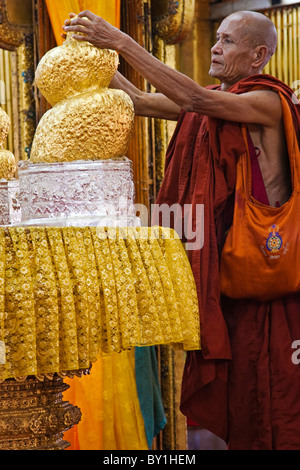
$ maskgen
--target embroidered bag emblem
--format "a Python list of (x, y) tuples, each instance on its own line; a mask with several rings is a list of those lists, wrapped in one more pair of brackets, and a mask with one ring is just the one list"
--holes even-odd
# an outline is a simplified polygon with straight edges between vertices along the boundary
[(278, 231), (279, 227), (274, 224), (270, 226), (269, 231), (269, 235), (266, 241), (266, 248), (272, 253), (277, 253), (280, 249), (282, 246), (283, 241)]

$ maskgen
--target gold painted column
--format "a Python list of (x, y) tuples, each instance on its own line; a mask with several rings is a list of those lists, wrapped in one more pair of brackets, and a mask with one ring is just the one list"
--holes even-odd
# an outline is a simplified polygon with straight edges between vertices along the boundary
[(178, 66), (181, 72), (188, 76), (202, 86), (206, 86), (212, 84), (212, 79), (208, 74), (210, 66), (211, 56), (210, 50), (215, 41), (213, 24), (210, 20), (210, 0), (196, 0), (195, 3), (194, 20), (191, 33), (186, 37), (185, 41), (178, 45)]
[(0, 60), (2, 57), (1, 72), (1, 87), (4, 82), (5, 96), (1, 96), (1, 101), (0, 105), (8, 114), (11, 120), (11, 130), (6, 146), (15, 156), (17, 161), (28, 158), (35, 129), (35, 103), (31, 87), (32, 87), (34, 71), (34, 60), (33, 56), (34, 52), (33, 39), (32, 14), (32, 0), (0, 0), (0, 49)]
[[(183, 64), (180, 58), (180, 48), (184, 48), (186, 43), (190, 49), (190, 36), (193, 28), (195, 8), (195, 0), (151, 0), (153, 32), (153, 53), (157, 58), (171, 67), (187, 74), (182, 68)], [(179, 410), (180, 403), (181, 381), (185, 357), (183, 351), (175, 351), (167, 346), (159, 346), (158, 351), (162, 396), (167, 420), (167, 424), (161, 433), (159, 445), (163, 450), (184, 450), (187, 446), (186, 420)], [(155, 173), (157, 193), (162, 182), (164, 175), (165, 157), (169, 141), (175, 129), (176, 122), (154, 119), (155, 139)], [(186, 57), (191, 55), (184, 53)]]
[[(171, 67), (179, 70), (185, 73), (181, 68), (178, 52), (178, 47), (186, 41), (192, 31), (194, 20), (195, 4), (195, 0), (182, 0), (178, 1), (170, 0), (151, 0), (153, 32), (153, 53), (157, 58)], [(164, 174), (165, 157), (168, 144), (177, 123), (168, 121), (155, 119), (155, 157), (156, 179), (156, 187), (158, 193)]]

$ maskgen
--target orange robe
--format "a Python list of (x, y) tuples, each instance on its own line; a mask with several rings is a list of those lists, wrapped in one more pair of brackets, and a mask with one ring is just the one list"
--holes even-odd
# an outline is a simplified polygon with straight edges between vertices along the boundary
[(92, 366), (90, 375), (79, 378), (64, 379), (71, 386), (64, 394), (64, 400), (68, 401), (79, 407), (82, 413), (82, 417), (80, 423), (69, 430), (64, 435), (64, 439), (72, 445), (67, 450), (148, 450), (144, 420), (141, 412), (135, 379), (135, 349), (101, 356)]
[[(204, 204), (204, 246), (199, 250), (190, 251), (189, 256), (198, 292), (202, 350), (188, 352), (182, 384), (181, 411), (190, 419), (227, 441), (230, 449), (251, 449), (300, 448), (300, 400), (296, 399), (300, 392), (300, 369), (291, 360), (293, 339), (300, 339), (300, 322), (296, 320), (300, 312), (300, 297), (296, 295), (290, 298), (263, 304), (247, 300), (233, 301), (229, 299), (221, 299), (219, 288), (219, 258), (226, 231), (232, 222), (235, 180), (236, 162), (245, 149), (239, 124), (206, 117), (198, 114), (182, 112), (167, 152), (165, 177), (157, 199), (157, 204)], [(228, 91), (237, 94), (247, 92), (254, 87), (270, 89), (283, 93), (290, 105), (296, 130), (299, 134), (300, 123), (298, 108), (292, 100), (292, 90), (280, 81), (268, 75), (255, 75), (237, 83)]]

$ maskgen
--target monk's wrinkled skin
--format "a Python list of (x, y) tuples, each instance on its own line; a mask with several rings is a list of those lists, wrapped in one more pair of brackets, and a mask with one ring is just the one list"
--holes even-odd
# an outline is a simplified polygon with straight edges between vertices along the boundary
[[(231, 225), (236, 161), (242, 150), (240, 124), (247, 125), (252, 142), (259, 152), (259, 165), (269, 204), (274, 207), (285, 203), (291, 195), (289, 165), (279, 92), (285, 92), (295, 119), (295, 125), (299, 126), (298, 105), (291, 99), (292, 91), (285, 84), (269, 76), (263, 76), (262, 71), (275, 51), (277, 43), (276, 29), (270, 19), (259, 13), (247, 11), (233, 13), (223, 20), (217, 32), (216, 42), (211, 51), (211, 63), (209, 74), (220, 81), (220, 87), (202, 87), (181, 73), (170, 68), (152, 56), (129, 36), (89, 11), (84, 11), (77, 16), (71, 13), (64, 26), (64, 31), (80, 41), (88, 41), (98, 47), (116, 50), (135, 69), (151, 83), (158, 93), (145, 93), (140, 91), (117, 72), (109, 86), (125, 90), (130, 95), (137, 115), (179, 121), (167, 153), (165, 177), (157, 199), (158, 203), (205, 203), (205, 242), (202, 249), (189, 253), (190, 260), (197, 286), (200, 312), (202, 352), (192, 351), (188, 353), (183, 377), (181, 410), (190, 419), (226, 440), (229, 449), (300, 449), (300, 372), (298, 364), (292, 362), (292, 343), (300, 338), (300, 294), (266, 303), (261, 303), (245, 299), (234, 301), (220, 297), (218, 289), (218, 254), (223, 242), (226, 227)], [(260, 89), (252, 90), (256, 84)]]

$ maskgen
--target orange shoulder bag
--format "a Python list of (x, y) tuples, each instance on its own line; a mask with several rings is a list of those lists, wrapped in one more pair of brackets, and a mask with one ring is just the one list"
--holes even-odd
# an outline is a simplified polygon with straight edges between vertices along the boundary
[[(255, 299), (261, 301), (269, 301), (293, 293), (300, 292), (300, 155), (298, 143), (288, 103), (280, 94), (283, 110), (283, 118), (290, 163), (292, 188), (292, 194), (288, 201), (280, 207), (272, 207), (261, 203), (251, 196), (251, 171), (249, 150), (239, 158), (237, 166), (235, 201), (233, 223), (229, 231), (221, 254), (220, 273), (220, 286), (222, 294), (234, 299), (243, 298)], [(243, 135), (247, 146), (246, 129), (243, 125)]]

